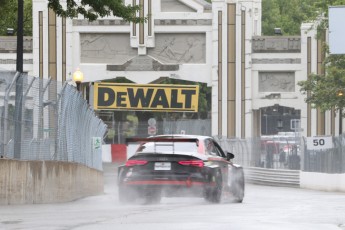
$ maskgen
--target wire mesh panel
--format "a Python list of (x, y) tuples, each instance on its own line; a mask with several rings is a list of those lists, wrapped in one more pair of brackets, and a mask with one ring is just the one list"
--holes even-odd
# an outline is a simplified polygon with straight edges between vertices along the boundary
[[(317, 150), (313, 150), (308, 148), (307, 144), (304, 145), (303, 171), (311, 172), (334, 173), (345, 173), (345, 146), (344, 148), (345, 140), (345, 134), (332, 138), (333, 143), (332, 148)], [(304, 138), (304, 143), (306, 143), (306, 138)]]
[(235, 157), (232, 162), (245, 166), (250, 166), (251, 164), (251, 160), (252, 154), (250, 154), (251, 152), (251, 140), (233, 138), (233, 139), (221, 136), (214, 136), (214, 139), (219, 143), (223, 150), (234, 154), (236, 156)]
[[(107, 130), (107, 126), (95, 114), (86, 101), (82, 98), (82, 94), (70, 85), (48, 79), (40, 79), (12, 72), (0, 72), (0, 156), (5, 158), (27, 160), (51, 160), (75, 162), (97, 169), (102, 169), (101, 147), (95, 145), (95, 141), (102, 140)], [(275, 136), (243, 139), (231, 138), (216, 136), (215, 139), (220, 143), (224, 150), (235, 154), (234, 162), (249, 167), (260, 167), (264, 168), (301, 170), (313, 172), (340, 173), (345, 173), (345, 136), (333, 137), (333, 148), (319, 151), (310, 150), (296, 133), (292, 136)], [(180, 133), (211, 136), (211, 120), (167, 120), (157, 121), (154, 128), (154, 134), (150, 134), (148, 122), (120, 122), (113, 119), (110, 124), (117, 137), (113, 135), (112, 140), (121, 143), (125, 137), (136, 136), (147, 136), (157, 134), (182, 134)], [(20, 152), (15, 152), (19, 145)], [(20, 76), (21, 80), (17, 81)]]
[[(172, 120), (174, 121), (163, 119), (165, 120), (158, 120), (154, 122), (156, 124), (152, 125), (148, 124), (148, 121), (137, 121), (139, 120), (131, 121), (108, 121), (107, 124), (111, 131), (107, 134), (112, 134), (106, 141), (109, 143), (115, 144), (125, 143), (125, 139), (128, 137), (147, 137), (153, 135), (164, 135), (179, 134), (196, 135), (200, 135), (211, 136), (211, 119), (200, 120), (202, 119), (190, 119)], [(111, 117), (111, 113), (106, 115), (105, 116), (103, 112), (103, 118), (106, 116)]]
[(195, 119), (183, 119), (181, 120), (173, 121), (169, 121), (165, 120), (163, 123), (163, 133), (166, 134), (176, 133), (178, 134), (185, 133), (183, 134), (200, 135), (211, 136), (211, 120), (209, 119), (205, 120)]
[[(93, 168), (102, 170), (101, 153), (101, 148), (92, 146), (92, 141), (95, 136), (102, 140), (108, 127), (97, 117), (82, 96), (73, 86), (54, 81), (50, 79), (41, 79), (23, 75), (21, 81), (15, 81), (20, 75), (13, 73), (4, 73), (0, 72), (0, 92), (2, 96), (0, 101), (0, 155), (6, 158), (26, 160), (50, 160), (67, 161), (80, 163)], [(21, 86), (22, 92), (16, 92), (18, 82), (23, 84)], [(16, 144), (20, 144), (20, 153), (15, 153)], [(13, 143), (19, 139), (19, 143)]]
[(13, 137), (13, 122), (15, 103), (15, 76), (18, 76), (13, 72), (0, 72), (0, 88), (1, 98), (0, 102), (1, 110), (0, 117), (1, 115), (0, 123), (1, 127), (0, 136), (0, 154), (4, 156), (5, 152), (10, 152), (10, 157), (13, 157), (13, 142), (11, 137)]
[(236, 156), (232, 162), (240, 164), (247, 167), (256, 167), (276, 169), (286, 169), (297, 170), (301, 168), (301, 160), (302, 154), (301, 149), (299, 146), (299, 141), (293, 140), (289, 137), (280, 136), (264, 137), (242, 139), (234, 138), (229, 138), (221, 136), (214, 136), (214, 138), (221, 146), (224, 150), (232, 153)]
[(102, 167), (101, 148), (95, 148), (92, 143), (93, 138), (98, 137), (103, 139), (105, 132), (106, 134), (107, 127), (100, 119), (96, 117), (94, 112), (90, 107), (86, 101), (82, 99), (81, 93), (76, 91), (73, 86), (67, 85), (63, 89), (59, 106), (59, 110), (63, 116), (59, 116), (58, 123), (58, 132), (57, 136), (58, 142), (58, 147), (57, 156), (60, 160), (76, 162), (86, 165), (93, 168), (101, 169)]

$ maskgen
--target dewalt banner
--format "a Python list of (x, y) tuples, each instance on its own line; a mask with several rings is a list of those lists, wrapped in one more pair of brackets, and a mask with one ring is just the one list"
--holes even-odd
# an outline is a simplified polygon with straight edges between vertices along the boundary
[(130, 110), (153, 111), (187, 112), (198, 112), (199, 85), (181, 85), (159, 84), (138, 84), (116, 83), (94, 83), (94, 109), (99, 110)]

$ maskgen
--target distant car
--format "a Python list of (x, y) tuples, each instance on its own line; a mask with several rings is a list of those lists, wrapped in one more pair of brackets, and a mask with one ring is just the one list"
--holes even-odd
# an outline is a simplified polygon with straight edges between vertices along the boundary
[(120, 202), (129, 202), (138, 199), (142, 199), (148, 203), (159, 203), (162, 196), (172, 197), (189, 196), (195, 196), (202, 197), (206, 200), (213, 203), (219, 203), (223, 197), (227, 197), (236, 202), (242, 202), (244, 195), (244, 173), (242, 167), (231, 162), (234, 157), (233, 153), (224, 152), (217, 142), (211, 137), (206, 136), (188, 135), (177, 135), (169, 136), (162, 135), (146, 138), (128, 138), (127, 142), (135, 142), (140, 143), (138, 148), (134, 155), (128, 159), (126, 163), (118, 168), (118, 191)]

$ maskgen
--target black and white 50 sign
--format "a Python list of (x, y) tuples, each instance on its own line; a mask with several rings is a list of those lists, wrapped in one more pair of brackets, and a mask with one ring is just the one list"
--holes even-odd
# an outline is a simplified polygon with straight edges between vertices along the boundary
[(333, 148), (332, 136), (318, 136), (316, 137), (308, 137), (307, 140), (307, 149), (310, 150), (317, 150)]

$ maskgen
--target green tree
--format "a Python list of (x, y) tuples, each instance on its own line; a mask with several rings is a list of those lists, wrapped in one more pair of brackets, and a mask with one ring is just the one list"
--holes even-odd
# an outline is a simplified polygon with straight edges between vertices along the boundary
[(314, 108), (319, 108), (323, 111), (329, 110), (333, 108), (336, 109), (343, 109), (345, 106), (345, 55), (329, 55), (326, 59), (324, 64), (325, 70), (325, 74), (311, 74), (306, 81), (301, 81), (297, 83), (301, 87), (301, 91), (303, 94), (307, 94), (306, 102), (311, 104)]
[[(67, 7), (63, 7), (60, 0), (48, 0), (48, 7), (54, 10), (59, 16), (73, 18), (78, 17), (78, 14), (83, 15), (87, 19), (91, 21), (95, 20), (100, 17), (104, 17), (112, 15), (122, 18), (127, 21), (131, 21), (137, 23), (146, 21), (146, 17), (137, 16), (137, 12), (141, 9), (139, 5), (133, 6), (124, 4), (122, 0), (81, 0), (79, 4), (74, 0), (67, 0)], [(7, 35), (7, 28), (13, 28), (16, 34), (17, 28), (17, 22), (18, 0), (0, 0), (0, 13), (1, 17), (0, 22), (0, 35)], [(32, 36), (32, 0), (24, 0), (24, 36)]]
[(280, 27), (280, 21), (279, 23), (280, 17), (279, 18), (280, 14), (279, 9), (277, 2), (277, 0), (263, 0), (262, 5), (262, 33), (265, 35), (273, 35), (274, 33), (274, 28), (276, 28)]
[[(206, 83), (195, 82), (183, 80), (174, 79), (168, 78), (161, 83), (164, 84), (171, 84), (192, 85), (199, 85), (199, 89), (198, 108), (198, 112), (196, 113), (188, 113), (187, 117), (190, 118), (199, 118), (204, 119), (208, 117), (208, 114), (211, 110), (211, 87), (208, 87)], [(184, 114), (180, 113), (176, 113), (174, 117), (180, 118)]]
[(120, 17), (127, 21), (131, 21), (137, 23), (142, 22), (146, 19), (143, 17), (138, 17), (137, 13), (140, 9), (139, 5), (130, 6), (132, 5), (125, 5), (122, 0), (81, 0), (79, 5), (75, 0), (67, 0), (67, 6), (63, 7), (60, 2), (60, 0), (48, 0), (48, 7), (54, 10), (59, 16), (73, 18), (77, 17), (79, 13), (80, 14), (90, 21), (93, 21), (100, 17), (104, 17), (113, 15), (114, 16)]
[(315, 18), (317, 15), (317, 8), (315, 4), (315, 0), (288, 0), (290, 1), (282, 0), (262, 0), (262, 35), (274, 35), (274, 28), (281, 28), (284, 35), (299, 35), (301, 23)]
[[(7, 35), (7, 28), (12, 28), (14, 29), (14, 33), (16, 33), (17, 29), (17, 21), (18, 1), (16, 0), (0, 0), (0, 13), (1, 17), (0, 22), (0, 35), (2, 36)], [(32, 34), (32, 0), (24, 0), (24, 15), (23, 28), (24, 36), (31, 36)]]
[[(338, 109), (343, 110), (345, 103), (345, 55), (333, 55), (329, 54), (327, 45), (324, 41), (324, 49), (327, 56), (323, 64), (324, 74), (311, 74), (307, 80), (298, 82), (298, 84), (301, 88), (301, 92), (307, 95), (306, 102), (311, 104), (315, 108), (319, 108), (323, 111), (333, 109)], [(328, 27), (328, 6), (345, 5), (345, 0), (315, 0), (315, 7), (318, 9), (319, 15), (323, 15), (318, 26), (318, 39), (324, 40), (324, 38), (322, 34)]]

